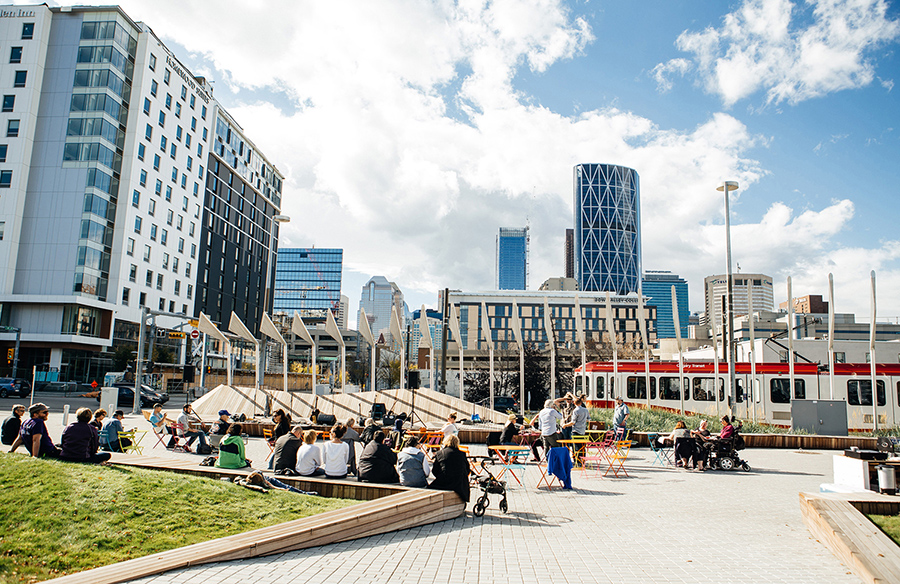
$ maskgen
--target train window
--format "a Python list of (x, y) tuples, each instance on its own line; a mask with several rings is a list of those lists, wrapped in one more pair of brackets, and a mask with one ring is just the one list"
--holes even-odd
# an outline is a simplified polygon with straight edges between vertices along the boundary
[[(693, 399), (697, 401), (715, 401), (714, 378), (705, 378), (695, 377), (692, 381), (692, 391)], [(720, 378), (720, 391), (723, 386), (722, 381)]]
[(581, 393), (582, 391), (582, 376), (577, 374), (575, 376), (574, 382), (574, 386), (575, 394), (577, 395)]
[(604, 379), (599, 376), (596, 379), (596, 399), (604, 399)]
[[(872, 406), (872, 401), (871, 380), (852, 380), (847, 382), (848, 400), (848, 404), (858, 406)], [(877, 391), (877, 405), (882, 406), (886, 405), (885, 387), (883, 380), (878, 380), (876, 385)]]
[[(783, 404), (790, 403), (791, 399), (790, 390), (790, 380), (782, 378), (780, 379), (772, 379), (770, 382), (770, 396), (772, 403), (779, 403)], [(794, 399), (805, 399), (805, 380), (801, 379), (794, 379)], [(742, 392), (739, 392), (739, 401), (742, 401)]]
[[(642, 376), (640, 377), (628, 377), (626, 381), (626, 392), (629, 399), (647, 399), (646, 388), (646, 377)], [(651, 399), (656, 399), (656, 379), (652, 376), (650, 379), (651, 391)]]
[(661, 377), (659, 381), (660, 385), (660, 398), (664, 400), (681, 400), (681, 395), (678, 378), (670, 377)]

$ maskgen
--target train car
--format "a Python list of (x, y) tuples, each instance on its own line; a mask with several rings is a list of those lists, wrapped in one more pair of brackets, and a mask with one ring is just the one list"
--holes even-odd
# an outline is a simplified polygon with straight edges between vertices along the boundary
[[(789, 365), (785, 363), (757, 363), (755, 379), (751, 380), (751, 363), (738, 361), (735, 365), (737, 394), (735, 413), (740, 418), (783, 427), (791, 427), (791, 400), (841, 400), (847, 403), (847, 424), (850, 431), (871, 431), (874, 427), (874, 415), (877, 410), (879, 428), (896, 426), (900, 418), (900, 364), (876, 364), (876, 407), (872, 403), (871, 371), (869, 364), (835, 364), (833, 391), (829, 372), (816, 363), (794, 363), (794, 391), (790, 387)], [(613, 362), (590, 362), (574, 371), (574, 393), (587, 395), (591, 407), (614, 407), (614, 400), (619, 395), (630, 405), (675, 411), (681, 411), (718, 416), (729, 412), (730, 396), (726, 394), (728, 363), (719, 363), (718, 387), (716, 387), (715, 363), (709, 361), (687, 361), (682, 366), (683, 378), (679, 384), (679, 365), (677, 361), (654, 361), (649, 364), (649, 393), (644, 361), (619, 361), (615, 373)]]

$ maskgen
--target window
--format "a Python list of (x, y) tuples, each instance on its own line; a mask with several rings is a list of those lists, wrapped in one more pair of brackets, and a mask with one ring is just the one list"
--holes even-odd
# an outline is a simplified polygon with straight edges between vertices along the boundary
[(136, 282), (137, 266), (133, 264), (130, 266), (129, 277), (129, 281), (134, 282)]
[[(852, 380), (847, 382), (847, 386), (848, 404), (856, 406), (872, 406), (872, 400), (871, 379), (866, 380)], [(877, 406), (886, 406), (885, 385), (883, 380), (877, 380), (876, 384), (877, 398)]]
[(183, 129), (181, 126), (177, 126), (176, 131), (176, 138), (177, 142), (182, 140)]
[[(183, 253), (184, 249), (184, 240), (183, 238), (179, 238), (177, 247), (179, 253)], [(194, 248), (194, 244), (192, 244), (192, 256), (193, 258)]]
[(24, 88), (26, 85), (27, 71), (15, 71), (14, 78), (14, 87), (19, 88)]
[(158, 122), (161, 127), (164, 127), (165, 123), (165, 118), (166, 116), (164, 111), (160, 111), (158, 119)]
[(199, 188), (199, 184), (195, 182), (194, 184), (193, 191), (193, 196), (196, 197), (198, 196)]
[[(772, 403), (787, 404), (791, 402), (790, 387), (790, 378), (777, 378), (770, 381), (770, 398)], [(805, 380), (799, 379), (794, 379), (794, 399), (805, 399)]]
[(164, 269), (168, 269), (169, 261), (170, 257), (168, 253), (164, 253), (162, 266)]
[(148, 206), (148, 211), (149, 215), (154, 216), (155, 214), (156, 201), (150, 198)]
[(132, 256), (133, 256), (134, 250), (134, 243), (135, 243), (134, 239), (130, 238), (128, 238), (126, 247), (126, 251), (127, 255)]
[(168, 234), (167, 230), (163, 229), (161, 232), (160, 242), (163, 246), (167, 244), (167, 234)]
[(122, 304), (127, 306), (129, 303), (130, 293), (130, 289), (128, 288), (123, 288), (122, 295)]
[(189, 228), (189, 234), (190, 236), (194, 236), (195, 230), (195, 223), (193, 222), (191, 222)]
[[(692, 381), (692, 396), (695, 401), (716, 401), (715, 378), (705, 378), (695, 377)], [(719, 378), (719, 401), (724, 400), (724, 379)]]
[[(202, 137), (203, 141), (207, 141), (208, 131), (207, 133), (207, 128), (203, 128), (202, 135)], [(202, 150), (198, 150), (198, 155), (202, 157)]]
[[(201, 117), (204, 121), (205, 120), (207, 115), (207, 110), (206, 106), (202, 106), (201, 111)], [(206, 129), (204, 129), (204, 141), (206, 138)]]
[(162, 290), (163, 288), (163, 274), (157, 274), (157, 281), (156, 286), (158, 290)]
[(177, 146), (174, 142), (170, 144), (170, 157), (173, 159), (177, 158), (176, 157)]
[(150, 238), (152, 241), (156, 241), (158, 228), (156, 224), (152, 224), (151, 226), (150, 233)]
[(139, 207), (140, 199), (140, 194), (138, 190), (134, 190), (133, 192), (132, 205), (135, 207)]
[(834, 362), (837, 363), (846, 363), (846, 357), (845, 352), (834, 352)]
[(0, 172), (0, 188), (10, 188), (12, 179), (12, 170), (4, 170)]
[(4, 95), (2, 103), (2, 112), (12, 112), (14, 109), (15, 95)]
[(22, 53), (22, 47), (11, 47), (10, 58), (9, 63), (21, 63)]
[(160, 151), (165, 152), (168, 143), (167, 140), (166, 135), (165, 137), (164, 135), (160, 137)]
[(143, 260), (149, 262), (151, 257), (151, 248), (149, 245), (145, 245)]
[(181, 295), (180, 294), (180, 281), (176, 280), (174, 284), (174, 294), (177, 296)]
[(164, 74), (164, 83), (168, 85), (170, 80), (170, 73), (169, 69), (165, 69)]
[(188, 171), (192, 170), (192, 157), (188, 156), (187, 161), (187, 169)]
[(6, 162), (7, 159), (8, 145), (2, 144), (4, 145), (0, 145), (0, 162)]
[(160, 166), (160, 162), (161, 160), (159, 155), (155, 154), (154, 156), (153, 169), (157, 171), (159, 170)]
[(22, 29), (22, 40), (29, 40), (33, 39), (34, 27), (34, 23), (24, 23)]
[(171, 201), (172, 191), (172, 190), (171, 186), (167, 186), (166, 189), (166, 201)]
[(189, 200), (187, 197), (183, 197), (183, 204), (182, 208), (185, 213), (188, 209)]
[(185, 137), (185, 146), (188, 148), (192, 147), (191, 146), (191, 134), (187, 133)]
[(134, 227), (134, 232), (139, 234), (141, 233), (142, 223), (142, 219), (141, 217), (137, 217), (135, 218)]
[(146, 273), (145, 284), (147, 286), (152, 286), (153, 278), (153, 271), (149, 270), (148, 269)]
[(176, 103), (175, 114), (176, 118), (180, 118), (181, 117), (181, 113), (182, 107), (180, 103)]
[(193, 293), (193, 286), (190, 284), (188, 284), (187, 287), (187, 297), (188, 299), (192, 299)]
[(151, 53), (149, 63), (149, 67), (150, 69), (155, 71), (156, 62), (157, 60), (155, 55)]
[(138, 146), (138, 159), (142, 161), (144, 160), (145, 152), (145, 145), (141, 142)]
[(196, 244), (192, 243), (191, 246), (190, 256), (193, 260), (196, 256)]
[(155, 188), (155, 193), (157, 196), (161, 195), (162, 191), (162, 184), (161, 180), (157, 179), (156, 181)]
[(182, 174), (181, 181), (181, 188), (186, 190), (187, 176), (186, 174)]
[[(641, 399), (645, 400), (647, 398), (646, 389), (646, 377), (643, 376), (639, 377), (628, 377), (626, 380), (626, 394), (631, 399)], [(656, 378), (651, 377), (651, 399), (656, 399)], [(576, 378), (576, 383), (580, 378), (580, 376)]]
[(151, 80), (151, 95), (155, 97), (157, 94), (158, 85), (156, 81), (155, 80)]
[(202, 178), (203, 178), (204, 173), (204, 169), (203, 165), (198, 165), (199, 167), (198, 175)]
[(670, 377), (661, 377), (659, 381), (660, 389), (660, 398), (664, 400), (681, 400), (681, 390), (678, 382), (678, 378)]
[(172, 267), (172, 271), (175, 273), (179, 272), (178, 271), (179, 263), (179, 259), (177, 256), (173, 258)]
[(196, 131), (196, 118), (192, 117), (191, 122), (191, 131)]
[(172, 210), (171, 209), (167, 211), (167, 225), (172, 225), (173, 223), (173, 219), (174, 215)]
[(151, 103), (148, 97), (144, 99), (143, 108), (143, 113), (149, 115), (151, 110)]
[(173, 167), (172, 171), (171, 180), (173, 183), (177, 183), (178, 175), (178, 169)]
[(187, 90), (185, 85), (182, 85), (181, 90), (181, 100), (185, 100), (187, 95)]
[(166, 108), (171, 110), (172, 98), (171, 94), (166, 94), (165, 102), (165, 106)]
[(146, 293), (141, 291), (140, 296), (139, 305), (143, 307), (144, 306), (146, 305)]
[(177, 217), (176, 226), (176, 230), (177, 228), (180, 232), (182, 230), (183, 222), (183, 217), (184, 216), (180, 215)]
[(9, 120), (7, 130), (7, 137), (18, 137), (19, 131), (20, 120)]
[(191, 109), (194, 109), (195, 105), (195, 97), (196, 96), (192, 95), (190, 97), (190, 105)]
[(140, 176), (139, 181), (140, 186), (145, 187), (146, 185), (147, 178), (147, 174), (145, 170), (141, 170), (140, 172)]
[(145, 134), (145, 139), (149, 141), (152, 140), (152, 126), (149, 124), (146, 125)]

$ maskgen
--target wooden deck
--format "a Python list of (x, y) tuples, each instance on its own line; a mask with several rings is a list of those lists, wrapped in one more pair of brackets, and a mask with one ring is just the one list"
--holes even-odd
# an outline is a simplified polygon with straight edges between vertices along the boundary
[(799, 493), (802, 517), (812, 535), (826, 547), (867, 584), (884, 584), (900, 582), (900, 547), (862, 514), (869, 513), (892, 515), (900, 512), (900, 499), (874, 493), (833, 494)]
[[(337, 481), (291, 477), (278, 477), (285, 482), (306, 490), (314, 490), (323, 495), (357, 499), (365, 501), (342, 509), (147, 556), (58, 578), (53, 582), (87, 584), (109, 584), (128, 581), (175, 569), (208, 563), (264, 556), (356, 539), (456, 518), (464, 512), (465, 505), (454, 492), (361, 483), (353, 481)], [(248, 470), (233, 470), (199, 466), (195, 461), (166, 458), (113, 456), (111, 464), (157, 469), (216, 478), (249, 474)]]

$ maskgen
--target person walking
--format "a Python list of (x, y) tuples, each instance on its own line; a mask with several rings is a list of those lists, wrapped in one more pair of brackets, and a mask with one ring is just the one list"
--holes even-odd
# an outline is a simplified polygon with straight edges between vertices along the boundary
[(628, 407), (624, 402), (623, 398), (620, 396), (616, 398), (616, 407), (613, 416), (613, 423), (616, 439), (617, 440), (624, 440), (626, 436), (627, 428), (626, 424), (627, 420), (630, 415), (630, 411)]

